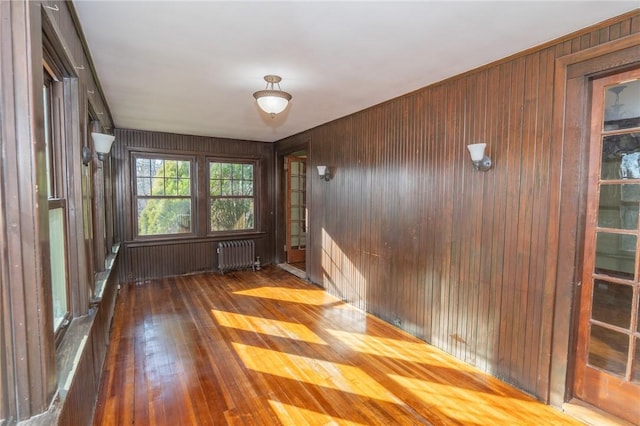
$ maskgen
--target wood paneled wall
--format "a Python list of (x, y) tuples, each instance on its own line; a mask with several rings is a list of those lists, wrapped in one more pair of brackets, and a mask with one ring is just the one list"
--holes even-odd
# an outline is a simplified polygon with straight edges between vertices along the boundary
[[(48, 412), (39, 418), (43, 424), (64, 409), (64, 399), (55, 397), (58, 390), (60, 367), (55, 361), (61, 357), (54, 343), (49, 247), (49, 235), (42, 89), (43, 85), (43, 56), (52, 61), (48, 65), (64, 70), (59, 76), (64, 87), (64, 122), (59, 131), (64, 148), (60, 165), (68, 167), (63, 171), (67, 216), (68, 272), (71, 312), (76, 317), (89, 318), (88, 312), (94, 273), (84, 260), (85, 226), (82, 216), (80, 149), (86, 143), (86, 119), (90, 105), (99, 115), (101, 127), (112, 127), (111, 120), (75, 22), (72, 3), (63, 1), (14, 1), (0, 3), (0, 124), (2, 152), (0, 162), (0, 304), (0, 424), (11, 424)], [(78, 395), (88, 395), (92, 387), (95, 396), (95, 377), (77, 377), (73, 385)], [(100, 334), (87, 336), (96, 343), (93, 354), (106, 351), (104, 329)], [(113, 305), (100, 310), (102, 327), (108, 331)], [(85, 412), (91, 412), (94, 400), (77, 398), (82, 402)]]
[[(256, 142), (121, 129), (117, 129), (112, 155), (116, 178), (116, 240), (124, 242), (124, 255), (121, 279), (127, 281), (166, 276), (177, 275), (199, 271), (217, 270), (217, 242), (231, 237), (208, 236), (204, 230), (185, 240), (135, 240), (134, 235), (134, 227), (132, 205), (132, 191), (130, 171), (131, 152), (156, 152), (161, 153), (194, 155), (200, 158), (203, 165), (205, 156), (216, 156), (234, 158), (254, 159), (259, 161), (259, 173), (257, 177), (257, 222), (259, 226), (258, 232), (245, 235), (237, 235), (232, 237), (254, 239), (256, 246), (256, 255), (260, 256), (263, 263), (273, 262), (274, 195), (274, 146), (270, 143)], [(205, 173), (201, 173), (195, 178), (206, 179)], [(198, 199), (198, 203), (206, 203), (206, 199)]]
[[(330, 292), (396, 325), (452, 354), (543, 399), (548, 401), (552, 326), (554, 321), (571, 321), (570, 309), (562, 318), (553, 318), (557, 262), (575, 263), (574, 257), (563, 258), (562, 248), (557, 246), (558, 210), (549, 210), (550, 204), (559, 206), (562, 158), (554, 157), (554, 144), (562, 140), (553, 132), (554, 74), (557, 58), (640, 33), (640, 12), (636, 12), (404, 96), (278, 142), (277, 154), (309, 140), (309, 170), (320, 164), (331, 166), (335, 178), (328, 182), (317, 179), (308, 179), (310, 219), (307, 271), (311, 280), (326, 287)], [(486, 173), (475, 171), (465, 145), (486, 141), (488, 154), (493, 160), (494, 168)], [(546, 256), (551, 249), (559, 252), (557, 257)], [(567, 158), (578, 154), (559, 150)]]

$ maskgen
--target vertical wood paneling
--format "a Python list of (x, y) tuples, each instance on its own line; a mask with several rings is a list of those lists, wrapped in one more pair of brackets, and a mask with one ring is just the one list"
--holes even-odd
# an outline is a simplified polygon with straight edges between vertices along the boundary
[[(638, 33), (639, 13), (628, 15), (447, 81), (305, 132), (303, 137), (310, 140), (310, 169), (321, 163), (338, 168), (330, 182), (311, 182), (308, 276), (329, 291), (471, 363), (543, 399), (548, 399), (552, 324), (547, 307), (552, 306), (556, 293), (546, 288), (555, 269), (549, 268), (548, 243), (559, 222), (558, 211), (547, 208), (560, 190), (554, 168), (557, 163), (552, 124), (555, 59)], [(473, 170), (465, 145), (484, 141), (495, 166), (487, 174)], [(275, 144), (278, 152), (302, 137), (297, 135)], [(563, 318), (571, 320), (569, 311)]]
[[(112, 151), (112, 164), (115, 174), (115, 210), (122, 213), (116, 216), (115, 239), (124, 242), (123, 264), (120, 277), (124, 281), (128, 281), (182, 274), (200, 271), (211, 271), (217, 269), (216, 242), (225, 238), (208, 236), (205, 229), (200, 229), (194, 237), (187, 242), (165, 241), (157, 241), (145, 242), (136, 240), (134, 236), (134, 212), (132, 206), (131, 165), (131, 151), (194, 155), (201, 159), (199, 164), (204, 165), (204, 156), (223, 156), (256, 159), (260, 161), (256, 201), (257, 205), (256, 219), (260, 224), (260, 231), (265, 234), (248, 236), (256, 242), (256, 255), (260, 255), (262, 263), (271, 263), (274, 257), (274, 200), (274, 165), (273, 144), (256, 142), (121, 129), (116, 129), (116, 138)], [(206, 171), (202, 170), (196, 175), (201, 179), (206, 179)], [(206, 203), (206, 197), (200, 196), (197, 203)], [(206, 211), (206, 206), (200, 205), (201, 211)]]
[[(51, 419), (62, 411), (71, 412), (70, 417), (59, 424), (86, 424), (91, 416), (97, 383), (95, 372), (96, 355), (105, 352), (112, 308), (101, 309), (102, 333), (87, 336), (94, 341), (80, 357), (90, 362), (80, 365), (78, 375), (73, 381), (76, 397), (74, 401), (61, 398), (51, 401), (59, 385), (65, 385), (60, 379), (61, 365), (55, 363), (61, 352), (55, 347), (52, 319), (47, 208), (44, 157), (42, 86), (43, 56), (54, 59), (62, 74), (57, 89), (63, 86), (63, 99), (56, 96), (58, 106), (63, 108), (64, 128), (60, 128), (60, 140), (64, 145), (60, 166), (64, 169), (66, 184), (69, 274), (71, 309), (73, 316), (87, 319), (94, 278), (92, 268), (85, 262), (85, 227), (91, 227), (82, 218), (80, 147), (85, 144), (88, 101), (93, 104), (104, 127), (111, 127), (111, 121), (93, 75), (74, 21), (71, 2), (42, 1), (1, 2), (0, 73), (2, 81), (1, 117), (2, 142), (0, 206), (0, 241), (5, 253), (0, 260), (2, 275), (0, 282), (2, 329), (0, 333), (1, 356), (0, 381), (0, 424), (11, 424), (47, 412), (35, 422), (58, 423)], [(92, 89), (93, 97), (87, 98), (87, 88)], [(72, 333), (68, 332), (63, 339), (63, 344)]]

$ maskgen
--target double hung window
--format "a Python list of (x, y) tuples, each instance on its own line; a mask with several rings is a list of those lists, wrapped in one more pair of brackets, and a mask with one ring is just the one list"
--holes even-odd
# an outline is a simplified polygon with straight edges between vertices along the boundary
[(255, 230), (255, 187), (254, 174), (255, 164), (251, 162), (231, 162), (212, 160), (209, 163), (209, 194), (210, 232), (241, 231)]
[(65, 325), (70, 314), (69, 303), (69, 284), (67, 270), (67, 255), (66, 202), (62, 174), (62, 143), (60, 139), (62, 124), (62, 113), (57, 106), (62, 102), (58, 102), (62, 97), (62, 82), (56, 82), (56, 79), (44, 69), (43, 100), (45, 149), (49, 220), (50, 266), (53, 308), (53, 328), (56, 333)]
[[(132, 153), (133, 196), (133, 205), (136, 227), (136, 237), (172, 237), (190, 235), (210, 235), (256, 231), (256, 170), (258, 162), (254, 160), (206, 158), (182, 155), (167, 155), (156, 153)], [(198, 169), (202, 170), (204, 164), (203, 180), (196, 179)], [(197, 202), (197, 194), (204, 194), (202, 203)]]
[(188, 234), (193, 232), (194, 193), (192, 176), (193, 158), (180, 156), (163, 156), (159, 155), (147, 156), (138, 155), (134, 156), (135, 206), (138, 236), (154, 236), (178, 234)]

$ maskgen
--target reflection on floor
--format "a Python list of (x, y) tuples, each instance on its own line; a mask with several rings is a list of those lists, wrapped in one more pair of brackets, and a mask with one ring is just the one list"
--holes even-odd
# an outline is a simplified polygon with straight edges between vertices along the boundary
[(123, 286), (117, 303), (109, 352), (104, 368), (94, 423), (98, 425), (341, 425), (578, 425), (577, 421), (384, 322), (352, 307), (276, 267), (269, 266), (258, 272), (244, 271), (225, 274), (201, 274), (155, 280)]

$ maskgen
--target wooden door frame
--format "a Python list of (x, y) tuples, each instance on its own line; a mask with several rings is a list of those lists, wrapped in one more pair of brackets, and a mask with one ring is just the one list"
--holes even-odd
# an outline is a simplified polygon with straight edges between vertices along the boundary
[[(551, 186), (560, 189), (549, 199), (550, 224), (547, 240), (548, 253), (545, 262), (548, 273), (545, 278), (544, 293), (545, 311), (554, 313), (543, 321), (543, 337), (550, 340), (551, 353), (547, 386), (548, 392), (546, 402), (559, 407), (572, 397), (573, 388), (579, 301), (580, 300), (587, 190), (587, 169), (589, 158), (589, 137), (590, 85), (592, 79), (640, 66), (640, 33), (557, 59), (554, 80), (554, 109), (552, 137), (552, 167)], [(546, 388), (543, 378), (540, 389)]]
[[(276, 158), (275, 173), (275, 183), (276, 187), (275, 196), (276, 215), (275, 219), (276, 225), (276, 229), (274, 241), (276, 245), (275, 254), (275, 263), (286, 263), (286, 254), (284, 248), (286, 241), (286, 175), (284, 171), (284, 165), (285, 157), (299, 151), (306, 151), (308, 155), (307, 159), (309, 164), (309, 160), (310, 140), (304, 140), (303, 142), (297, 143), (275, 153)], [(310, 179), (307, 179), (307, 185), (306, 189), (308, 194), (310, 193)], [(311, 211), (309, 215), (309, 220), (311, 220)]]
[[(305, 179), (305, 186), (303, 195), (306, 199), (306, 188), (307, 158), (298, 156), (294, 153), (284, 157), (286, 161), (287, 165), (285, 176), (286, 176), (285, 195), (285, 243), (287, 247), (287, 251), (285, 254), (287, 259), (287, 263), (296, 263), (304, 260), (306, 266), (306, 241), (305, 244), (305, 248), (303, 249), (298, 248), (294, 249), (291, 246), (291, 229), (292, 197), (292, 173), (291, 166), (294, 160), (305, 167), (303, 167), (304, 172), (299, 172), (297, 176), (304, 175)], [(305, 203), (305, 217), (306, 215), (306, 201)], [(305, 220), (304, 225), (307, 225)]]

